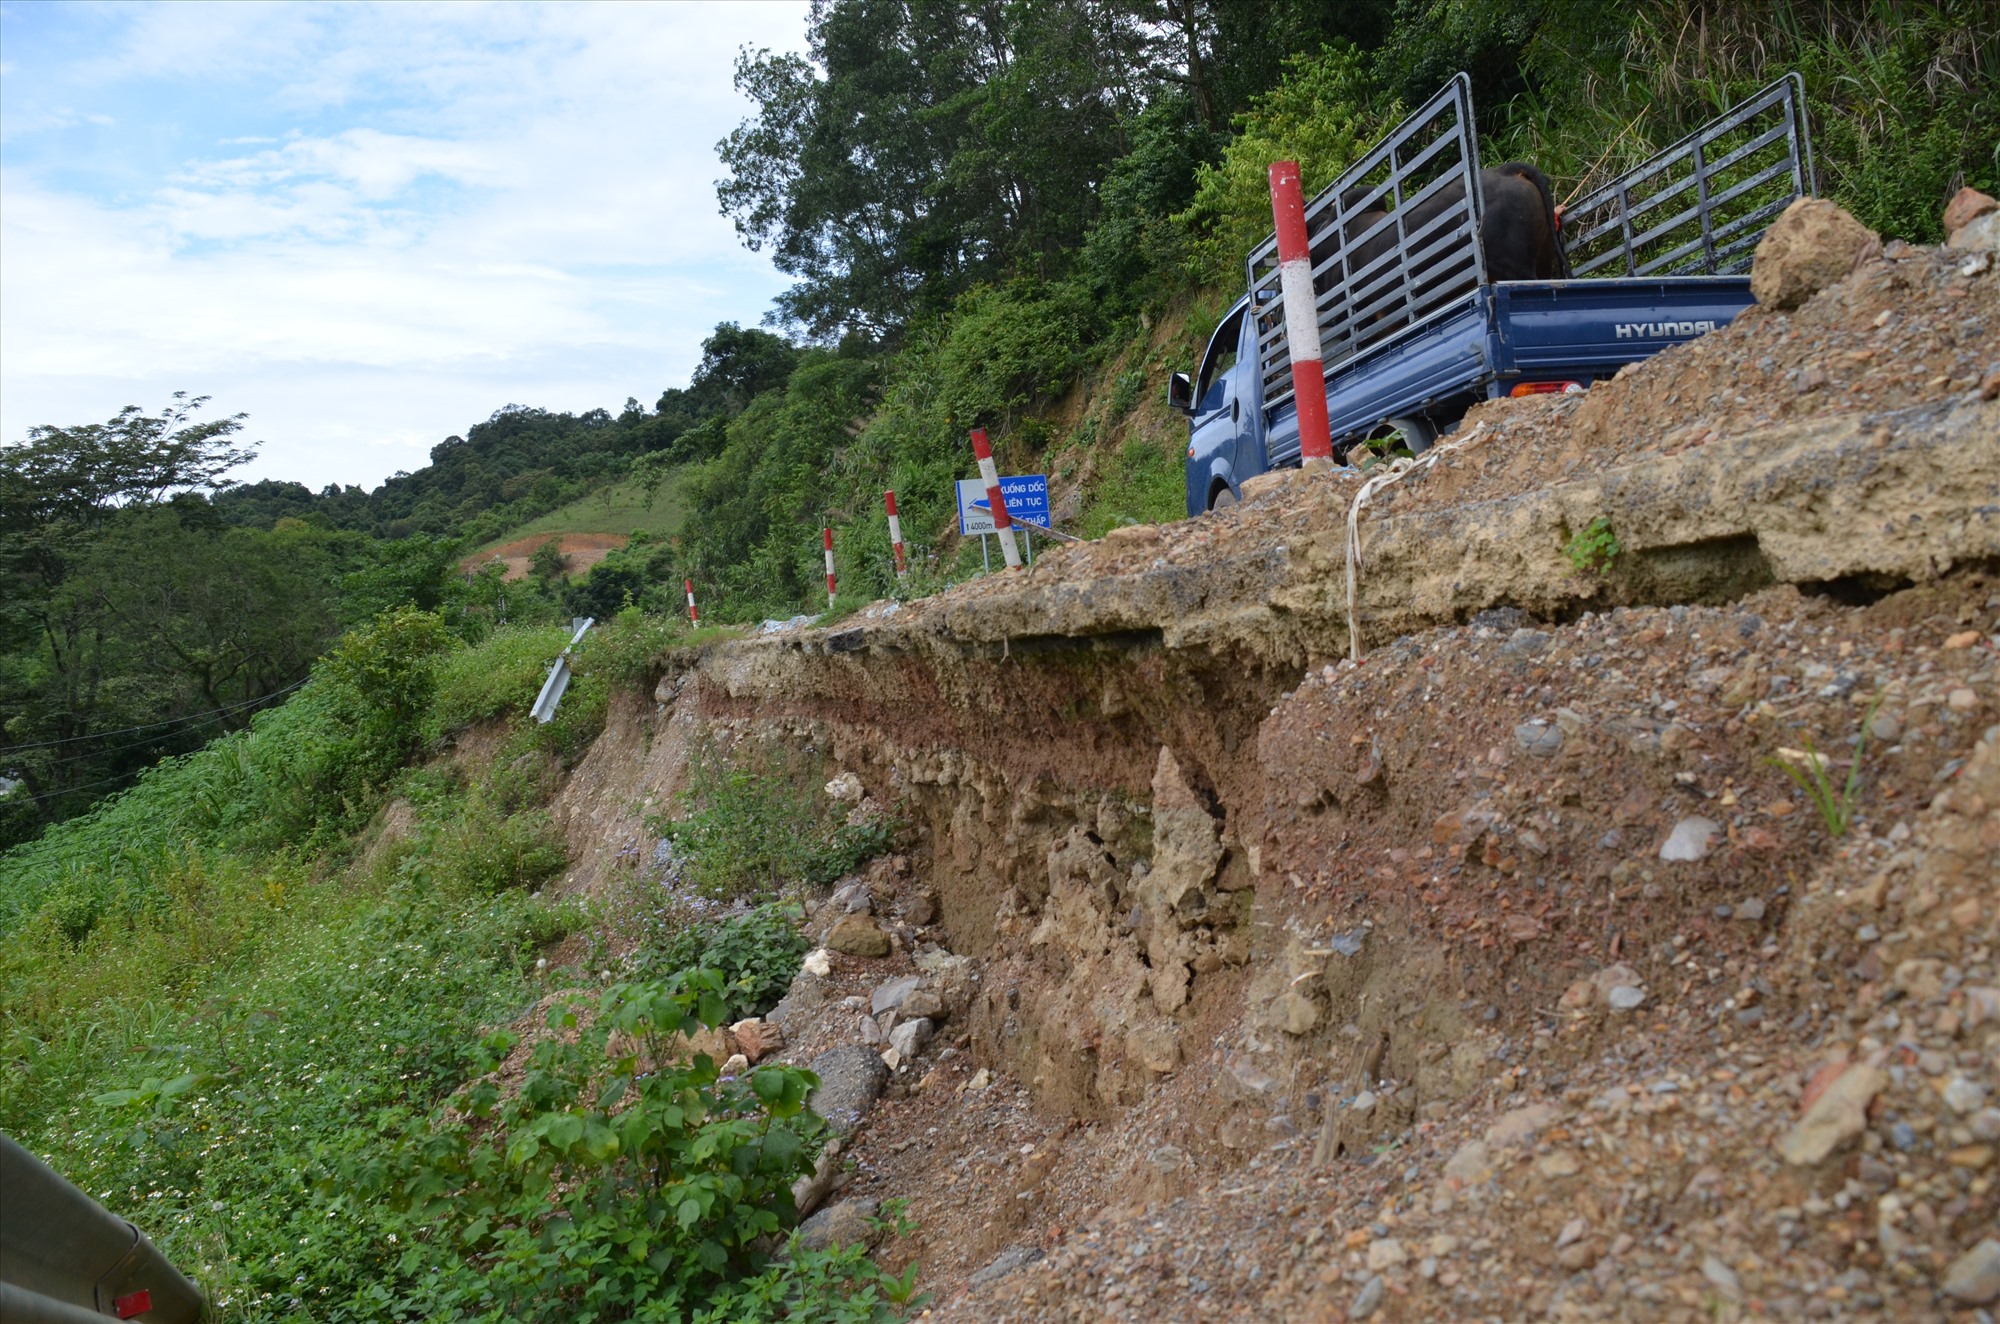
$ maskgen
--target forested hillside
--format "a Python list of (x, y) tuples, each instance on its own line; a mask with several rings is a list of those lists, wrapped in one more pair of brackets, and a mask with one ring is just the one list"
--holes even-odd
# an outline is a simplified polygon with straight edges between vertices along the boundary
[[(893, 590), (881, 490), (897, 490), (925, 587), (977, 569), (976, 550), (955, 545), (950, 484), (968, 471), (967, 428), (985, 426), (1007, 471), (1051, 471), (1073, 532), (1173, 517), (1180, 511), (1178, 425), (1158, 404), (1166, 371), (1184, 365), (1234, 286), (1242, 254), (1270, 225), (1263, 169), (1273, 157), (1297, 156), (1314, 189), (1459, 68), (1472, 73), (1485, 158), (1534, 160), (1573, 198), (1788, 69), (1807, 81), (1822, 188), (1882, 234), (1934, 241), (1940, 200), (1961, 183), (2000, 185), (2000, 18), (1975, 0), (1741, 6), (1656, 0), (1621, 5), (1483, 0), (1260, 1), (1088, 0), (1003, 6), (835, 0), (815, 6), (809, 56), (743, 51), (735, 77), (759, 110), (719, 145), (718, 202), (744, 239), (797, 279), (778, 306), (717, 327), (688, 385), (577, 416), (510, 404), (432, 449), (430, 465), (373, 489), (229, 482), (230, 462), (152, 484), (80, 478), (60, 511), (32, 494), (95, 459), (96, 437), (201, 435), (173, 411), (39, 432), (5, 451), (10, 598), (0, 696), (12, 780), (0, 841), (15, 840), (115, 789), (158, 756), (192, 749), (295, 681), (339, 630), (400, 602), (493, 620), (679, 608), (679, 580), (694, 578), (711, 622), (790, 615), (821, 600), (819, 525), (833, 522), (843, 596), (863, 601)], [(464, 583), (453, 559), (610, 482), (673, 483), (689, 514), (680, 538), (643, 538), (568, 585), (558, 565), (527, 591)]]

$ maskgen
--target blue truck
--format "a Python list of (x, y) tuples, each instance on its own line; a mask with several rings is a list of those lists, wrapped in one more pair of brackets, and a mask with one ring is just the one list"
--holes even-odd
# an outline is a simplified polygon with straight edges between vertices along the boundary
[[(1346, 456), (1365, 443), (1420, 453), (1481, 399), (1549, 391), (1581, 391), (1626, 365), (1726, 324), (1752, 303), (1747, 272), (1753, 252), (1772, 218), (1815, 186), (1802, 87), (1797, 74), (1785, 76), (1683, 140), (1567, 207), (1559, 230), (1572, 279), (1489, 281), (1480, 248), (1480, 167), (1468, 78), (1461, 74), (1305, 206), (1333, 453)], [(1286, 313), (1274, 235), (1249, 255), (1247, 291), (1212, 332), (1195, 372), (1172, 374), (1168, 402), (1190, 418), (1185, 494), (1190, 517), (1239, 500), (1244, 479), (1301, 462)]]

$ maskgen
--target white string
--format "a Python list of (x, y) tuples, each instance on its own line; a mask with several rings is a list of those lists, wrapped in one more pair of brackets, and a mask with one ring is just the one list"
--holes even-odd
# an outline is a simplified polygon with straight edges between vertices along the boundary
[(1407, 476), (1428, 468), (1446, 453), (1469, 446), (1486, 437), (1486, 425), (1481, 423), (1465, 436), (1434, 445), (1419, 457), (1399, 457), (1371, 473), (1357, 493), (1347, 512), (1345, 550), (1346, 613), (1350, 639), (1350, 658), (1358, 663), (1362, 659), (1358, 625), (1358, 588), (1361, 557), (1359, 518), (1362, 509), (1375, 493)]

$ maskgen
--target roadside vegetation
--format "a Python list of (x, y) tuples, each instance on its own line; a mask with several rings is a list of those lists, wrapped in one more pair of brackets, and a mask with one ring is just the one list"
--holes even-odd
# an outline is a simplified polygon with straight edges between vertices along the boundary
[[(592, 965), (603, 916), (541, 890), (568, 865), (545, 806), (602, 726), (609, 679), (662, 640), (636, 611), (610, 624), (602, 652), (585, 649), (556, 723), (523, 720), (563, 630), (505, 626), (468, 645), (437, 614), (405, 607), (345, 636), (299, 692), (237, 734), (148, 772), (134, 790), (0, 858), (0, 1051), (10, 1065), (0, 1089), (0, 1125), (107, 1205), (135, 1219), (214, 1294), (221, 1319), (667, 1319), (886, 1318), (911, 1283), (879, 1275), (858, 1250), (770, 1257), (791, 1222), (790, 1182), (810, 1171), (822, 1136), (804, 1101), (811, 1074), (775, 1066), (732, 1080), (674, 1045), (685, 1033), (770, 1009), (804, 955), (796, 909), (773, 901), (726, 921), (654, 923), (621, 967), (637, 978), (608, 984)], [(695, 858), (769, 851), (776, 825), (741, 808), (780, 802), (762, 785), (734, 789), (705, 820)], [(743, 884), (738, 893), (762, 902), (793, 874), (777, 868)], [(452, 742), (477, 731), (479, 757), (450, 757)], [(550, 962), (566, 935), (579, 935), (573, 960)]]
[[(1239, 284), (1242, 250), (1268, 229), (1267, 162), (1296, 155), (1315, 189), (1458, 69), (1472, 74), (1486, 159), (1533, 159), (1574, 198), (1787, 70), (1805, 79), (1822, 189), (1884, 234), (1934, 242), (1941, 201), (1962, 182), (2000, 192), (2000, 19), (1977, 0), (1880, 0), (1865, 4), (1411, 0), (911, 5), (829, 0), (814, 9), (811, 58), (745, 51), (736, 77), (758, 110), (721, 145), (723, 210), (796, 281), (767, 328), (718, 325), (687, 385), (576, 416), (509, 404), (375, 490), (234, 482), (245, 424), (185, 397), (93, 424), (36, 428), (0, 457), (0, 1096), (0, 1127), (147, 1231), (214, 1292), (222, 1319), (884, 1319), (914, 1291), (853, 1251), (765, 1258), (820, 1141), (797, 1070), (769, 1068), (735, 1081), (677, 1053), (682, 1032), (770, 1008), (803, 954), (784, 886), (832, 879), (887, 846), (890, 825), (841, 823), (792, 769), (732, 769), (698, 758), (689, 799), (658, 823), (695, 890), (751, 906), (722, 921), (645, 905), (618, 980), (605, 977), (604, 913), (553, 896), (567, 861), (547, 805), (601, 729), (615, 688), (650, 683), (663, 656), (825, 604), (818, 528), (834, 521), (842, 610), (977, 574), (981, 550), (951, 533), (968, 427), (987, 428), (1006, 471), (1051, 473), (1062, 528), (1087, 536), (1180, 514), (1184, 424), (1163, 406), (1165, 373), (1187, 366)], [(581, 577), (546, 562), (524, 582), (458, 568), (473, 548), (583, 524), (636, 536)], [(525, 711), (577, 615), (597, 618), (556, 722), (534, 725)], [(1864, 745), (1840, 788), (1811, 748), (1787, 765), (1837, 836), (1849, 821)], [(1609, 569), (1619, 543), (1599, 520), (1566, 549), (1581, 573)], [(895, 583), (881, 493), (897, 490), (914, 570)], [(705, 628), (685, 625), (682, 578), (694, 580)]]

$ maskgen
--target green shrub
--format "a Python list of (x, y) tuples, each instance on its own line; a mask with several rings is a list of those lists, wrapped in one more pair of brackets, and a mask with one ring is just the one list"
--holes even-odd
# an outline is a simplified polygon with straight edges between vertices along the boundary
[(1093, 539), (1120, 525), (1168, 522), (1185, 516), (1185, 467), (1178, 447), (1171, 449), (1150, 438), (1134, 437), (1123, 443), (1099, 476), (1083, 514), (1082, 534)]
[(766, 1014), (784, 995), (797, 974), (808, 945), (800, 929), (804, 914), (796, 905), (773, 903), (757, 907), (742, 916), (669, 927), (662, 933), (648, 933), (638, 953), (638, 969), (649, 978), (664, 978), (696, 968), (719, 972), (729, 1007), (728, 1020)]
[(1594, 572), (1600, 574), (1608, 574), (1617, 557), (1622, 553), (1623, 547), (1607, 517), (1599, 516), (1573, 535), (1563, 547), (1563, 554), (1577, 572)]
[(812, 791), (802, 769), (770, 774), (731, 767), (712, 750), (701, 751), (690, 762), (690, 783), (681, 800), (687, 812), (680, 820), (648, 819), (649, 828), (672, 842), (686, 879), (706, 895), (721, 897), (771, 895), (787, 884), (824, 885), (887, 849), (893, 837), (893, 825), (880, 822), (857, 825), (842, 824)]
[(561, 873), (568, 865), (567, 849), (548, 814), (535, 810), (505, 815), (482, 794), (441, 803), (428, 812), (397, 866), (405, 877), (420, 877), (451, 896), (490, 896), (511, 888), (534, 886)]
[(687, 637), (686, 622), (676, 617), (651, 615), (636, 607), (626, 607), (592, 631), (576, 663), (579, 672), (603, 676), (610, 685), (629, 688), (650, 687), (658, 673), (663, 656)]
[(1004, 286), (978, 288), (959, 298), (937, 359), (938, 387), (946, 425), (958, 434), (950, 440), (964, 449), (964, 430), (977, 425), (997, 431), (1016, 424), (1027, 407), (1052, 400), (1077, 374), (1096, 319), (1082, 290), (1069, 286), (1020, 279)]
[(438, 668), (435, 693), (424, 728), (425, 739), (433, 741), (486, 721), (525, 717), (553, 663), (568, 641), (569, 633), (557, 626), (502, 626), (478, 646), (460, 650), (443, 659)]
[(1363, 154), (1401, 117), (1402, 108), (1377, 89), (1363, 55), (1351, 46), (1343, 44), (1287, 58), (1284, 78), (1236, 120), (1237, 134), (1223, 150), (1220, 163), (1199, 166), (1193, 202), (1174, 218), (1189, 236), (1190, 266), (1198, 283), (1221, 282), (1240, 287), (1246, 254), (1273, 230), (1268, 171), (1271, 162), (1286, 159), (1299, 161), (1305, 195), (1310, 198)]
[[(719, 974), (696, 970), (671, 981), (616, 985), (592, 1008), (564, 1002), (548, 1012), (551, 1034), (535, 1042), (519, 1089), (505, 1100), (492, 1078), (477, 1081), (455, 1099), (462, 1118), (410, 1126), (404, 1146), (387, 1164), (357, 1163), (346, 1173), (358, 1186), (390, 1196), (403, 1210), (410, 1243), (395, 1266), (427, 1317), (568, 1321), (584, 1317), (678, 1319), (727, 1297), (730, 1281), (766, 1267), (756, 1244), (794, 1221), (790, 1183), (812, 1170), (820, 1124), (803, 1106), (818, 1078), (802, 1068), (763, 1066), (741, 1079), (724, 1079), (706, 1054), (681, 1063), (675, 1041), (702, 1025), (724, 1024), (728, 1006)], [(513, 1044), (499, 1035), (488, 1040), (490, 1065)], [(379, 1304), (399, 1304), (385, 1288)]]

